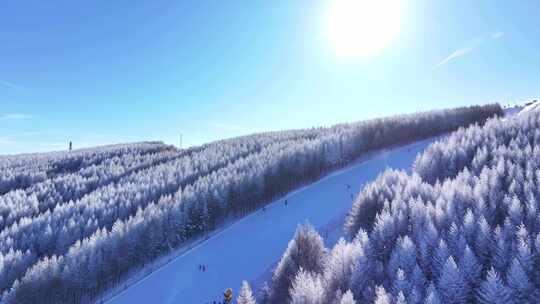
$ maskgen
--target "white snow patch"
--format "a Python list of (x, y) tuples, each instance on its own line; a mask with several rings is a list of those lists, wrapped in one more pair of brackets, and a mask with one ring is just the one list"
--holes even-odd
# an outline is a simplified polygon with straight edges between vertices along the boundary
[(519, 115), (533, 111), (538, 111), (536, 110), (540, 109), (540, 104), (538, 101), (534, 100), (534, 101), (527, 103), (519, 113)]

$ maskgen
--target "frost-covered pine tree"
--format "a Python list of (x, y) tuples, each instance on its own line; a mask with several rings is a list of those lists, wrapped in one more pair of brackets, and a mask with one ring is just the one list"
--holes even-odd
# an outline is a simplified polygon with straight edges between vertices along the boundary
[(392, 304), (392, 299), (391, 295), (387, 293), (383, 286), (378, 286), (376, 289), (376, 295), (375, 299), (374, 304)]
[(417, 291), (422, 292), (427, 288), (428, 282), (424, 274), (424, 273), (418, 264), (416, 264), (411, 275), (410, 276), (410, 281), (412, 285)]
[(401, 291), (400, 291), (397, 296), (395, 302), (397, 304), (407, 304), (407, 301), (405, 296), (403, 292)]
[(469, 303), (469, 297), (470, 289), (458, 267), (455, 262), (452, 256), (450, 256), (447, 261), (442, 271), (438, 284), (439, 290), (442, 298), (445, 303), (450, 303), (454, 304), (463, 303)]
[(322, 274), (324, 267), (324, 259), (326, 252), (322, 239), (312, 226), (306, 223), (299, 226), (293, 239), (289, 242), (288, 247), (281, 259), (273, 275), (270, 296), (270, 303), (277, 303), (286, 302), (289, 296), (289, 290), (296, 275), (301, 268), (306, 272), (312, 272), (316, 274)]
[(388, 261), (391, 254), (392, 249), (397, 238), (396, 226), (395, 221), (391, 213), (387, 210), (382, 210), (377, 216), (374, 224), (374, 228), (372, 234), (374, 240), (375, 246), (375, 250), (380, 260), (384, 262)]
[(348, 243), (344, 239), (340, 239), (336, 245), (332, 249), (328, 255), (325, 263), (324, 276), (330, 290), (341, 290), (342, 293), (348, 289), (355, 261), (359, 258), (360, 255), (364, 255), (364, 251), (360, 242), (359, 241), (355, 241)]
[(400, 293), (402, 293), (405, 295), (409, 295), (410, 292), (412, 287), (411, 284), (406, 276), (405, 272), (401, 269), (398, 269), (393, 283), (392, 292), (394, 296), (396, 296)]
[(255, 298), (253, 296), (252, 291), (247, 281), (243, 281), (241, 289), (237, 298), (237, 304), (256, 304)]
[(450, 254), (446, 244), (444, 240), (440, 239), (438, 246), (433, 257), (432, 269), (433, 279), (438, 280), (449, 257), (450, 257)]
[(517, 246), (517, 258), (519, 261), (521, 265), (528, 275), (535, 275), (536, 273), (534, 270), (534, 265), (533, 256), (531, 250), (531, 249), (526, 241), (522, 239), (518, 239), (516, 246)]
[(526, 273), (523, 269), (521, 264), (516, 257), (514, 258), (511, 265), (509, 270), (506, 275), (508, 286), (510, 287), (512, 298), (518, 303), (523, 303), (525, 304), (530, 303), (532, 304), (531, 300), (534, 293), (534, 286), (529, 279)]
[(259, 290), (258, 294), (259, 294), (258, 298), (262, 304), (269, 304), (269, 301), (271, 290), (267, 282), (265, 281), (262, 286)]
[(398, 269), (400, 268), (407, 273), (411, 273), (416, 265), (416, 248), (414, 244), (411, 239), (407, 236), (398, 239), (397, 244), (394, 248), (388, 266), (388, 273), (389, 277), (392, 277), (396, 274)]
[(517, 196), (514, 196), (511, 201), (510, 205), (508, 208), (508, 215), (513, 225), (516, 226), (520, 225), (523, 221), (523, 210), (522, 205)]
[(440, 297), (439, 293), (437, 289), (433, 283), (431, 283), (428, 288), (426, 292), (426, 295), (425, 304), (442, 304), (442, 301)]
[(350, 287), (356, 299), (364, 301), (372, 301), (372, 291), (374, 279), (374, 274), (376, 267), (378, 263), (370, 260), (363, 250), (361, 250), (360, 254), (357, 255), (355, 260), (352, 265), (352, 275), (350, 279)]
[[(319, 274), (310, 273), (309, 271), (306, 271), (301, 268), (292, 283), (292, 286), (290, 290), (290, 304), (322, 304), (326, 301), (325, 292), (326, 288), (325, 288), (322, 276)], [(273, 303), (282, 303), (280, 302), (270, 302)]]
[(456, 256), (461, 256), (462, 252), (462, 250), (460, 242), (460, 238), (461, 234), (460, 233), (459, 228), (456, 223), (452, 223), (449, 230), (447, 238), (447, 244), (451, 255)]
[(469, 244), (473, 244), (474, 242), (474, 237), (476, 234), (477, 224), (474, 213), (471, 209), (468, 209), (465, 214), (463, 218), (462, 230), (461, 230)]
[(339, 304), (356, 304), (356, 301), (354, 300), (352, 292), (349, 290), (347, 290), (342, 296), (340, 301)]
[(411, 291), (407, 300), (408, 303), (411, 304), (421, 304), (423, 299), (421, 291), (419, 291), (415, 286)]
[(479, 228), (476, 237), (474, 245), (475, 247), (475, 251), (478, 257), (478, 259), (482, 265), (487, 265), (490, 260), (492, 249), (492, 236), (491, 229), (486, 219), (482, 215), (479, 219)]
[(470, 288), (474, 290), (480, 284), (480, 280), (482, 272), (482, 266), (478, 262), (476, 257), (471, 249), (467, 245), (461, 258), (459, 265), (459, 267), (464, 277)]
[(482, 304), (505, 304), (512, 303), (512, 297), (511, 292), (508, 287), (505, 286), (499, 277), (498, 273), (493, 269), (489, 270), (485, 281), (481, 283), (480, 289), (477, 296), (477, 301)]
[(505, 273), (507, 269), (509, 263), (508, 259), (510, 258), (510, 249), (506, 241), (506, 237), (500, 227), (495, 228), (494, 245), (494, 249), (492, 255), (492, 264), (496, 271), (500, 273)]

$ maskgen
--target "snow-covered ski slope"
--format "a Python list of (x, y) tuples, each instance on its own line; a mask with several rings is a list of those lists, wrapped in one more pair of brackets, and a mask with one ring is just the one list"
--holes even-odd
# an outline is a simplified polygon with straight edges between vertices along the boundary
[[(238, 289), (244, 279), (253, 281), (261, 276), (269, 267), (277, 262), (285, 249), (298, 224), (307, 220), (321, 231), (328, 225), (350, 209), (352, 199), (365, 183), (373, 179), (388, 167), (403, 169), (409, 169), (417, 154), (427, 147), (436, 138), (432, 138), (397, 148), (377, 153), (368, 158), (345, 169), (335, 172), (316, 182), (291, 193), (267, 206), (265, 211), (261, 210), (237, 222), (181, 255), (169, 263), (120, 293), (106, 303), (115, 304), (151, 303), (156, 304), (189, 303), (208, 303), (219, 302), (222, 298), (222, 292), (227, 288)], [(200, 264), (206, 265), (207, 270), (202, 273), (199, 269)], [(351, 184), (351, 190), (346, 186)]]
[(538, 111), (536, 110), (540, 109), (540, 103), (536, 101), (532, 101), (532, 102), (527, 103), (519, 113), (519, 114), (523, 114), (522, 115), (532, 111)]

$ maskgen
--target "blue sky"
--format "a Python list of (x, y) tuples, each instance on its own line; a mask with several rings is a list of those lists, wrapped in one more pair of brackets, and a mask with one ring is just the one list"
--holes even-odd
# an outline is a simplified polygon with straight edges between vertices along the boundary
[(75, 147), (144, 140), (160, 140), (177, 145), (179, 132), (183, 133), (184, 146), (260, 131), (318, 126), (414, 111), (491, 102), (523, 101), (540, 95), (538, 68), (540, 64), (540, 29), (534, 17), (540, 13), (540, 1), (437, 1), (403, 0), (399, 35), (384, 49), (370, 58), (345, 58), (337, 56), (325, 32), (325, 16), (332, 1), (303, 0), (247, 1), (160, 1), (5, 1), (0, 12), (0, 154), (65, 149), (67, 140), (73, 140)]

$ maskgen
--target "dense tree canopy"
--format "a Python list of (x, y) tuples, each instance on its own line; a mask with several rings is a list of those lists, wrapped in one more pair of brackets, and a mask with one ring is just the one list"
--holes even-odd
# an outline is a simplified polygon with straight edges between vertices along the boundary
[[(219, 226), (226, 219), (245, 215), (295, 187), (313, 180), (335, 168), (345, 165), (368, 151), (436, 135), (475, 123), (482, 124), (491, 116), (502, 114), (499, 105), (486, 105), (405, 115), (321, 128), (262, 133), (219, 141), (181, 151), (156, 142), (112, 146), (74, 151), (0, 157), (0, 291), (4, 303), (88, 303), (105, 289), (116, 286), (126, 274), (179, 247), (186, 241), (203, 235)], [(516, 206), (513, 221), (527, 215)], [(364, 297), (371, 297), (375, 292), (374, 286), (366, 289)], [(373, 258), (364, 248), (363, 256), (368, 261)], [(352, 301), (343, 289), (343, 302)], [(306, 275), (311, 275), (312, 268), (305, 268)], [(335, 276), (348, 276), (348, 271)]]
[[(324, 256), (324, 272), (299, 271), (290, 279), (293, 283), (302, 278), (301, 292), (315, 298), (313, 303), (340, 303), (333, 295), (351, 291), (355, 302), (367, 303), (539, 303), (540, 275), (540, 217), (538, 201), (540, 194), (540, 112), (533, 112), (503, 119), (492, 119), (482, 126), (476, 125), (457, 131), (433, 144), (416, 159), (412, 173), (388, 170), (370, 184), (366, 185), (355, 201), (345, 224), (346, 240), (341, 240)], [(288, 292), (290, 302), (299, 293), (295, 284)], [(325, 293), (319, 294), (309, 289), (321, 285)], [(270, 290), (280, 287), (271, 285)]]

